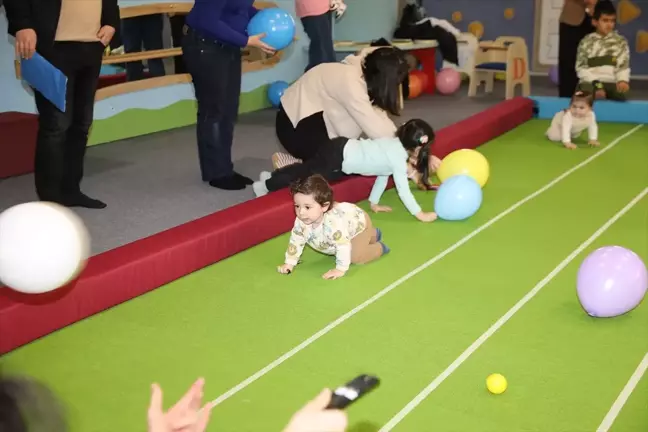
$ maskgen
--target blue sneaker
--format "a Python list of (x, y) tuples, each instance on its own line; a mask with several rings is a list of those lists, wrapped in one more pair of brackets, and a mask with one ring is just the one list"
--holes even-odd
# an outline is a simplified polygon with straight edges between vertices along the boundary
[(390, 248), (383, 243), (381, 241), (380, 244), (382, 248), (382, 254), (385, 255), (389, 253), (390, 252)]
[(380, 229), (379, 228), (375, 228), (376, 232), (377, 240), (377, 242), (380, 242), (382, 239), (382, 233)]

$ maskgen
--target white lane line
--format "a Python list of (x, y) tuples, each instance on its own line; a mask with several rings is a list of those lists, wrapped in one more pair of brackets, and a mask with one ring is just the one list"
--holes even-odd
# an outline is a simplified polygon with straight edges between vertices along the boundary
[(598, 428), (596, 432), (608, 432), (632, 393), (642, 378), (642, 377), (648, 368), (648, 352), (644, 357), (617, 398), (607, 414)]
[(557, 275), (611, 226), (648, 194), (648, 186), (611, 218), (568, 256), (521, 299), (476, 340), (438, 376), (413, 399), (385, 425), (378, 432), (389, 432), (420, 404), (472, 355), (483, 344), (498, 330), (507, 322), (528, 302), (534, 297)]
[(298, 345), (224, 393), (212, 401), (212, 405), (219, 405), (297, 354), (304, 349), (322, 337), (396, 288), (414, 276), (440, 260), (521, 206), (545, 192), (576, 171), (584, 167), (614, 147), (624, 139), (640, 129), (644, 125), (638, 125), (614, 140), (610, 144), (580, 163), (565, 172), (541, 188), (511, 206), (440, 253), (391, 284), (367, 300), (330, 323)]

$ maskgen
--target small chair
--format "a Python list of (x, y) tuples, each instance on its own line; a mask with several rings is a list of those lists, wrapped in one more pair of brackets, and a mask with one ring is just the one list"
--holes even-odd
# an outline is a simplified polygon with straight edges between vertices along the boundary
[(476, 96), (477, 89), (481, 82), (485, 82), (485, 93), (492, 93), (496, 74), (502, 72), (506, 75), (505, 83), (506, 87), (505, 98), (510, 99), (515, 96), (515, 86), (522, 85), (522, 95), (526, 97), (530, 96), (530, 81), (528, 55), (528, 49), (523, 37), (498, 37), (495, 41), (484, 41), (480, 43), (475, 53), (474, 60), (475, 67), (470, 74), (470, 82), (468, 95), (472, 97)]

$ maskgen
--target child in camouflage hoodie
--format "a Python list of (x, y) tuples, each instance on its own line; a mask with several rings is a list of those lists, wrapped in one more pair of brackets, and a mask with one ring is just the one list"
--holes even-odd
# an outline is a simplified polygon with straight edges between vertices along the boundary
[(580, 81), (579, 90), (594, 94), (597, 99), (607, 99), (621, 101), (626, 100), (629, 89), (630, 69), (630, 53), (627, 40), (615, 30), (616, 18), (616, 10), (614, 4), (609, 0), (599, 0), (594, 10), (593, 21), (596, 31), (584, 37), (580, 43), (577, 54), (576, 69)]

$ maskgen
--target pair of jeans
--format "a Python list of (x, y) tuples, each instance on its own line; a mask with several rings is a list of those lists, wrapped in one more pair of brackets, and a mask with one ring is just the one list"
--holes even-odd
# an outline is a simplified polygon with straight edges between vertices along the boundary
[(104, 46), (99, 42), (57, 42), (41, 54), (67, 76), (66, 111), (62, 112), (39, 92), (34, 90), (36, 106), (39, 114), (39, 126), (37, 137), (34, 172), (36, 191), (41, 200), (59, 202), (67, 197), (72, 197), (80, 193), (80, 186), (84, 171), (84, 161), (89, 132), (93, 119), (95, 96), (101, 65)]
[[(122, 19), (121, 24), (122, 30), (121, 35), (124, 46), (124, 52), (129, 53), (163, 49), (163, 21), (164, 15), (160, 14), (154, 14)], [(126, 73), (128, 81), (132, 81), (139, 80), (144, 78), (144, 67), (142, 61), (126, 62)], [(159, 77), (165, 75), (165, 71), (164, 64), (162, 59), (149, 59), (147, 62), (149, 73), (152, 77)]]
[(201, 174), (204, 182), (233, 176), (232, 150), (234, 129), (238, 116), (242, 66), (241, 48), (204, 37), (189, 27), (185, 27), (185, 36), (183, 40), (183, 59), (188, 72), (192, 78), (198, 107), (197, 120), (197, 140)]
[(310, 40), (309, 51), (309, 60), (306, 71), (322, 63), (336, 62), (336, 58), (333, 41), (332, 30), (332, 13), (328, 12), (324, 14), (315, 16), (309, 16), (301, 18), (304, 29)]

